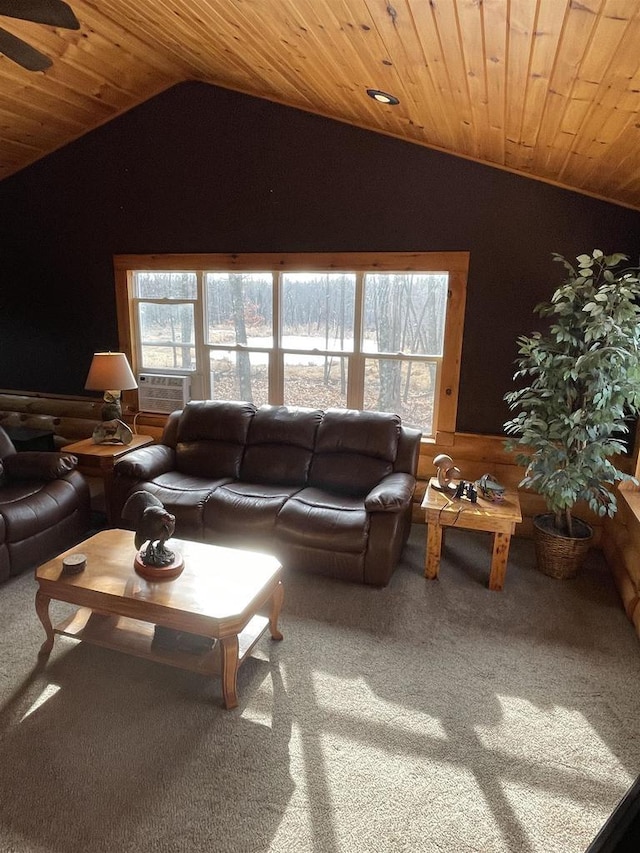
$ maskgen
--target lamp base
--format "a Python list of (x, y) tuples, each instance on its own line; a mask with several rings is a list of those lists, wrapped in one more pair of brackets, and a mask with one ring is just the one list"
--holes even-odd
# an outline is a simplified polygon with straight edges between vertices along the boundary
[(105, 391), (103, 399), (105, 399), (101, 410), (101, 417), (103, 421), (110, 421), (116, 419), (120, 420), (122, 418), (121, 397), (119, 391)]

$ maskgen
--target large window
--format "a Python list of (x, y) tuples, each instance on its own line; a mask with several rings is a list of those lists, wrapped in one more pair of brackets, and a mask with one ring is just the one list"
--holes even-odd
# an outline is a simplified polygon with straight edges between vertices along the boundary
[(425, 437), (454, 430), (468, 257), (466, 253), (391, 254), (279, 255), (118, 256), (115, 260), (121, 347), (130, 354), (135, 372), (190, 375), (193, 399), (235, 399), (325, 408), (333, 406), (397, 412), (406, 424), (421, 428)]

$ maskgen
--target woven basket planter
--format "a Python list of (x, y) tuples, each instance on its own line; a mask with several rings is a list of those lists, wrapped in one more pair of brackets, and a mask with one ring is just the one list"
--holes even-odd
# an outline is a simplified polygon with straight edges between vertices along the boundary
[(560, 535), (552, 530), (554, 515), (549, 513), (535, 516), (533, 519), (535, 548), (538, 567), (546, 575), (560, 579), (567, 579), (575, 577), (579, 571), (590, 547), (593, 534), (593, 529), (588, 523), (573, 517), (574, 532), (578, 534), (573, 537)]

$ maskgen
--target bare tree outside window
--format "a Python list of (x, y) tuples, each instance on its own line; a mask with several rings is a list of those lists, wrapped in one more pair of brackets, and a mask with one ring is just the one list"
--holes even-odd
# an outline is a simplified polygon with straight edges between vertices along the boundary
[(149, 271), (136, 273), (136, 294), (141, 300), (138, 304), (138, 316), (144, 364), (148, 367), (191, 371), (195, 363), (195, 338), (194, 301), (197, 296), (196, 275), (192, 272), (175, 272)]
[(282, 278), (282, 347), (284, 354), (284, 390), (285, 400), (308, 406), (345, 406), (348, 374), (348, 359), (340, 357), (342, 353), (352, 353), (354, 349), (354, 328), (356, 276), (353, 272), (313, 272), (304, 273), (283, 273)]
[[(412, 419), (419, 415), (419, 423), (430, 423), (433, 415), (433, 401), (436, 389), (437, 364), (443, 351), (448, 276), (444, 274), (403, 273), (379, 274), (368, 273), (365, 277), (365, 292), (363, 322), (363, 350), (396, 356), (395, 358), (378, 358), (376, 369), (372, 369), (372, 360), (367, 361), (368, 369), (365, 375), (365, 405), (369, 408), (397, 412), (401, 414), (412, 412)], [(373, 401), (367, 391), (376, 388), (377, 398)], [(422, 368), (425, 359), (429, 359), (427, 373)], [(420, 356), (420, 363), (415, 361), (411, 356)]]
[[(234, 323), (236, 341), (238, 345), (245, 346), (248, 344), (244, 312), (245, 311), (243, 285), (243, 277), (237, 273), (229, 276), (231, 286), (233, 319)], [(236, 365), (239, 383), (240, 399), (252, 401), (251, 376), (249, 354), (245, 351), (238, 351), (236, 359)]]
[(265, 402), (268, 397), (268, 352), (256, 352), (260, 347), (270, 351), (273, 346), (272, 308), (273, 294), (272, 273), (237, 272), (229, 273), (208, 272), (205, 277), (207, 308), (207, 343), (217, 346), (233, 346), (235, 350), (210, 350), (211, 372), (211, 382), (221, 397), (224, 388), (231, 392), (227, 396), (252, 402)]

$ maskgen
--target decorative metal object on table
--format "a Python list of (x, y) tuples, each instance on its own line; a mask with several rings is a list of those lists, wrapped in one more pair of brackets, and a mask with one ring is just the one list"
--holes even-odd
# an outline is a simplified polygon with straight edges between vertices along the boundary
[(492, 474), (486, 473), (475, 482), (477, 490), (484, 499), (494, 502), (500, 502), (504, 500), (506, 489), (495, 478)]
[(133, 433), (127, 424), (118, 418), (111, 419), (113, 420), (104, 421), (95, 428), (92, 435), (92, 439), (95, 444), (120, 444), (127, 445), (131, 443), (133, 439)]
[(134, 567), (137, 573), (148, 579), (173, 578), (180, 574), (185, 566), (182, 556), (169, 549), (165, 544), (175, 531), (175, 516), (168, 512), (160, 500), (148, 492), (141, 490), (133, 493), (125, 502), (122, 512), (122, 519), (134, 525), (135, 535), (135, 546), (138, 550), (134, 559)]

